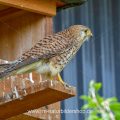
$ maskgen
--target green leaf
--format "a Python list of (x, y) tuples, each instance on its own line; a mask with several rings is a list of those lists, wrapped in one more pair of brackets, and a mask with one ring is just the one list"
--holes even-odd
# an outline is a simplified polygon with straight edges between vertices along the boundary
[(84, 104), (81, 109), (87, 110), (85, 109), (90, 109), (90, 108), (89, 104)]
[(115, 117), (119, 117), (120, 119), (120, 111), (115, 111), (114, 113)]
[(114, 112), (118, 112), (116, 111), (120, 112), (120, 103), (116, 102), (118, 103), (114, 103), (110, 104), (110, 109)]
[(95, 90), (97, 91), (101, 88), (102, 84), (100, 83), (95, 83), (94, 86)]
[(109, 98), (105, 99), (104, 98), (100, 96), (98, 92), (102, 85), (101, 83), (96, 83), (96, 82), (92, 80), (89, 85), (89, 89), (88, 96), (84, 95), (83, 94), (80, 98), (87, 102), (87, 104), (83, 105), (82, 109), (89, 109), (92, 111), (89, 114), (88, 119), (86, 120), (110, 120), (110, 114), (108, 110), (107, 112), (105, 106), (104, 108), (102, 103), (106, 102), (110, 103), (108, 104), (109, 106), (111, 111), (112, 111), (115, 118), (115, 120), (120, 120), (120, 104), (117, 99), (116, 97)]
[(120, 112), (116, 114), (115, 112), (115, 120), (120, 120)]
[(88, 103), (84, 105), (83, 105), (82, 109), (93, 109), (97, 107), (96, 103), (95, 103), (92, 101)]
[(84, 110), (82, 109), (86, 110), (84, 109), (89, 109), (89, 108), (88, 104), (84, 104), (81, 109)]
[(104, 100), (104, 98), (102, 97), (98, 94), (97, 93), (96, 97), (100, 105)]
[(81, 98), (81, 99), (89, 102), (91, 99), (91, 97), (84, 95), (83, 95), (79, 97)]
[(97, 106), (95, 102), (94, 101), (90, 101), (89, 104), (90, 107), (92, 108), (96, 108)]
[(111, 104), (113, 102), (117, 102), (118, 101), (116, 97), (111, 97), (113, 98), (107, 98), (106, 100)]
[(93, 80), (91, 81), (90, 82), (89, 87), (92, 88), (93, 88), (97, 91), (101, 88), (102, 84), (101, 83), (97, 83)]

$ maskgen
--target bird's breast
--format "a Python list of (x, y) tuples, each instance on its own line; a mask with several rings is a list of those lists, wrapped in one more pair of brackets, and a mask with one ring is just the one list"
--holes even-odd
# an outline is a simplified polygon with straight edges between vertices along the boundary
[(54, 76), (62, 71), (63, 69), (66, 65), (74, 56), (78, 50), (79, 47), (72, 46), (74, 47), (67, 49), (65, 49), (67, 50), (62, 53), (52, 58), (48, 59), (42, 59), (39, 61), (26, 66), (21, 69), (17, 71), (17, 74), (19, 74), (31, 71), (35, 71), (41, 74), (48, 74), (52, 76)]
[(64, 68), (70, 61), (75, 55), (77, 52), (79, 48), (80, 47), (73, 46), (73, 47), (68, 49), (61, 54), (59, 54), (59, 55), (52, 58), (51, 59), (52, 63), (54, 63), (54, 67), (55, 69), (59, 69), (59, 72), (61, 72)]
[(57, 68), (56, 65), (51, 61), (42, 59), (42, 60), (39, 61), (31, 64), (23, 67), (15, 72), (17, 73), (15, 74), (21, 74), (35, 71), (36, 72), (42, 74), (48, 74), (52, 76), (54, 76), (60, 72), (60, 70), (59, 65)]
[(42, 61), (42, 64), (38, 67), (37, 67), (36, 71), (41, 74), (48, 74), (52, 76), (54, 76), (60, 72), (60, 67), (59, 66), (57, 67), (56, 68), (55, 64), (50, 61), (46, 62)]

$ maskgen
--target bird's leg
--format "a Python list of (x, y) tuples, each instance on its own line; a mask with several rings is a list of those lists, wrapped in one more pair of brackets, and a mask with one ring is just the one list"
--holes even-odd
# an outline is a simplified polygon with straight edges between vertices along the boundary
[(58, 72), (58, 79), (64, 86), (65, 84), (65, 83), (62, 79), (60, 74)]
[(64, 82), (59, 73), (58, 74), (58, 80), (66, 87), (64, 88), (69, 88), (72, 87), (68, 85), (68, 84)]

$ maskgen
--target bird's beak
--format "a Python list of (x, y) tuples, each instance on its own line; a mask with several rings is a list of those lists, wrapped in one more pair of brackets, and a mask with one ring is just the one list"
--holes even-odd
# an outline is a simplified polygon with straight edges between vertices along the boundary
[(93, 35), (91, 31), (90, 30), (87, 32), (87, 36), (93, 37)]
[(87, 35), (86, 39), (87, 37), (86, 41), (89, 41), (89, 38), (92, 37), (93, 37), (93, 35), (91, 31), (89, 30), (88, 30), (86, 35)]
[(90, 37), (93, 37), (92, 31), (90, 34)]
[(92, 31), (90, 34), (91, 37), (93, 37)]

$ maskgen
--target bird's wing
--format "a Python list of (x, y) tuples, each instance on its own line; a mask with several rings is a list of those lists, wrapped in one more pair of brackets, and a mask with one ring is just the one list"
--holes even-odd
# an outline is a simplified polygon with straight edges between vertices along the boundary
[(28, 51), (21, 56), (25, 59), (26, 59), (30, 57), (37, 58), (41, 58), (46, 59), (57, 55), (63, 52), (64, 52), (65, 49), (71, 46), (72, 40), (68, 40), (68, 39), (62, 36), (58, 35), (51, 35), (41, 40), (33, 47)]
[(52, 57), (56, 56), (62, 53), (68, 48), (72, 46), (73, 42), (73, 40), (72, 39), (68, 39), (68, 38), (59, 33), (60, 34), (57, 34), (51, 35), (41, 40), (37, 43), (36, 43), (34, 47), (33, 47), (22, 55), (22, 57), (16, 62), (20, 63), (16, 65), (16, 68), (20, 68), (21, 67), (32, 63), (35, 62), (39, 61), (41, 59), (48, 59)]
[(31, 64), (40, 60), (41, 59), (48, 59), (58, 55), (62, 53), (68, 48), (72, 47), (74, 40), (71, 38), (66, 37), (61, 34), (62, 33), (56, 33), (58, 34), (51, 35), (41, 40), (37, 43), (29, 50), (23, 54), (22, 55), (19, 59), (13, 62), (5, 71), (1, 72), (0, 73), (0, 78), (2, 78), (12, 73), (12, 72), (17, 70), (27, 65)]

